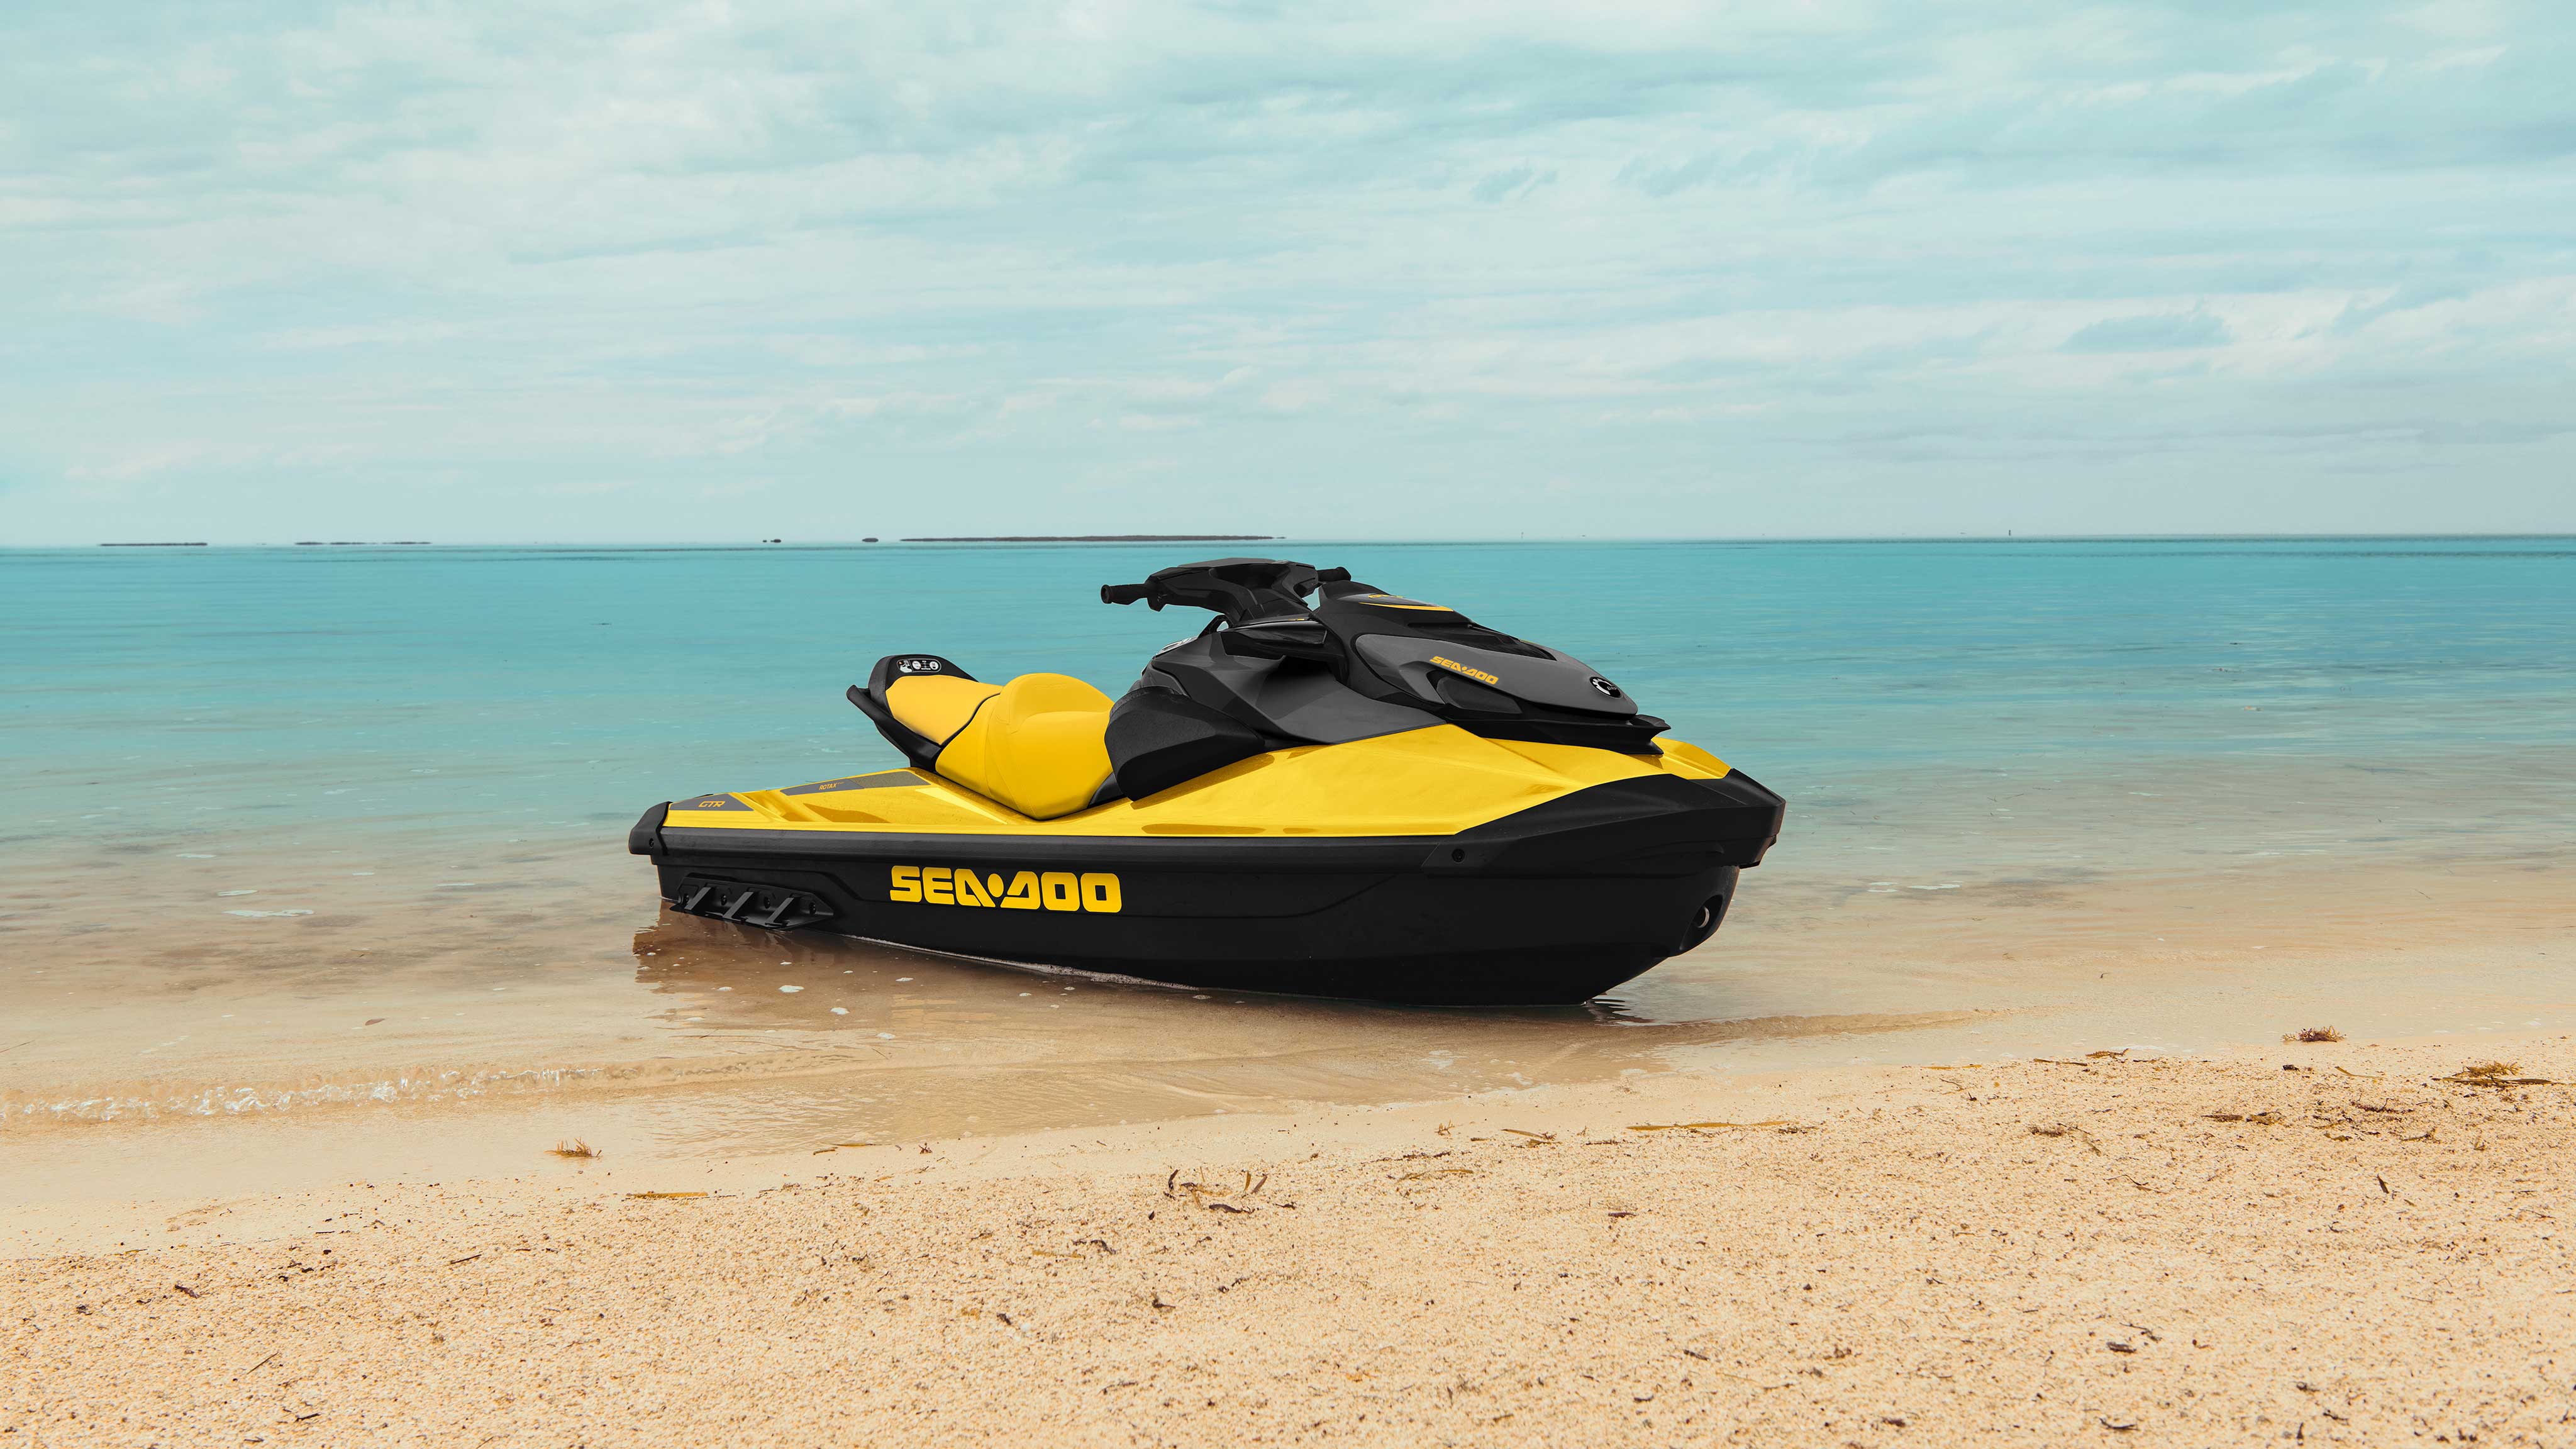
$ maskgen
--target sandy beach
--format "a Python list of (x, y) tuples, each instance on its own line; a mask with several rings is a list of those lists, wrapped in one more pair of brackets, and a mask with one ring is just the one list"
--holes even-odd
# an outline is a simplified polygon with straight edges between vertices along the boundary
[(2568, 1444), (2576, 1430), (2576, 1273), (2564, 1227), (2576, 1179), (2576, 1045), (2563, 1035), (2502, 1043), (2300, 1044), (2194, 1059), (2082, 1054), (2019, 1064), (1799, 1072), (1729, 1082), (1685, 1072), (1416, 1106), (1221, 1118), (967, 1142), (888, 1143), (636, 1176), (599, 1157), (578, 1175), (16, 1215), (0, 1297), (6, 1337), (0, 1444), (970, 1443), (1811, 1444), (2348, 1442)]

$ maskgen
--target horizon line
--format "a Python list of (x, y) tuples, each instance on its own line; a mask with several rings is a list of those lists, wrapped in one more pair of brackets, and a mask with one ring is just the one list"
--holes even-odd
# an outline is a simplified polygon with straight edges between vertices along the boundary
[[(1698, 535), (1402, 536), (1382, 537), (1267, 535), (1218, 535), (1122, 538), (1093, 536), (994, 538), (865, 538), (797, 540), (747, 538), (737, 541), (572, 538), (538, 539), (333, 541), (327, 548), (437, 549), (588, 548), (696, 551), (927, 548), (955, 551), (978, 548), (1133, 547), (1164, 542), (1267, 542), (1345, 546), (1436, 546), (1605, 544), (1728, 545), (1796, 544), (2280, 542), (2479, 541), (2573, 539), (2576, 529), (2559, 531), (2217, 532)], [(64, 543), (0, 543), (0, 552), (154, 548), (295, 550), (314, 547), (311, 542), (289, 540), (225, 541), (185, 540), (98, 540)]]

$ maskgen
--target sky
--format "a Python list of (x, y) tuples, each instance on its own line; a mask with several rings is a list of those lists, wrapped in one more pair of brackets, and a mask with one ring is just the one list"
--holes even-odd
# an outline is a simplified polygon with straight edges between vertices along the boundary
[(0, 545), (140, 538), (664, 541), (1206, 531), (1353, 538), (2576, 531), (2576, 6), (2543, 3), (2332, 4), (1386, 4), (300, 3), (296, 0), (12, 0), (0, 9)]

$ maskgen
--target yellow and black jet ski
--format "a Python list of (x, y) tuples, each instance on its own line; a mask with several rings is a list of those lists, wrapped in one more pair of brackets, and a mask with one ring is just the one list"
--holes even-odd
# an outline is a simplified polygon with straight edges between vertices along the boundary
[(1241, 558), (1182, 565), (1100, 591), (1105, 603), (1206, 608), (1217, 615), (1197, 637), (1162, 650), (1119, 700), (1064, 674), (1028, 674), (996, 686), (933, 653), (888, 655), (848, 696), (906, 760), (904, 767), (770, 790), (701, 795), (652, 807), (631, 831), (630, 850), (653, 858), (665, 900), (678, 910), (772, 928), (809, 928), (981, 960), (1212, 988), (1443, 1004), (1565, 1004), (1590, 998), (1709, 938), (1722, 920), (1742, 869), (1758, 864), (1780, 831), (1784, 800), (1695, 745), (1655, 738), (1666, 728), (1610, 680), (1569, 655), (1478, 625), (1457, 612), (1295, 562)]

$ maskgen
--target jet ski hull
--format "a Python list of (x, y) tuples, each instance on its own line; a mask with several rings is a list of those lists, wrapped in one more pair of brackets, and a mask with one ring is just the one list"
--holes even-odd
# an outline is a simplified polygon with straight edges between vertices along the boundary
[(682, 910), (765, 926), (813, 929), (1005, 964), (1138, 978), (1187, 987), (1446, 1005), (1562, 1004), (1587, 1000), (1706, 940), (1722, 920), (1742, 866), (1757, 862), (1779, 828), (1779, 800), (1753, 783), (1664, 778), (1601, 784), (1450, 836), (1275, 837), (944, 834), (682, 826), (658, 806), (636, 825), (629, 847), (655, 860), (665, 900)]

